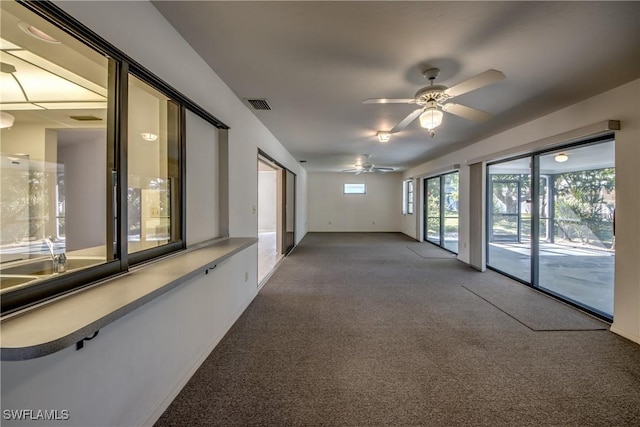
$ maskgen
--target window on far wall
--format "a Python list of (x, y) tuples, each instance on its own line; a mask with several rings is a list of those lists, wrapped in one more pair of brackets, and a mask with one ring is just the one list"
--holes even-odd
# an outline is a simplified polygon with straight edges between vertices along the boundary
[(363, 183), (345, 183), (343, 187), (343, 193), (346, 194), (365, 194), (366, 192), (366, 185)]
[(404, 190), (403, 195), (404, 193), (403, 201), (404, 199), (403, 210), (403, 214), (414, 214), (414, 184), (412, 179), (404, 181)]

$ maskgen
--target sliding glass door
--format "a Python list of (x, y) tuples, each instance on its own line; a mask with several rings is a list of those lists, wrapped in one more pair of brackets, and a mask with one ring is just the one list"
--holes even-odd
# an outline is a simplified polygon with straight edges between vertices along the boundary
[(488, 165), (487, 170), (487, 236), (487, 263), (489, 267), (607, 318), (612, 318), (615, 248), (614, 225), (615, 197), (615, 183), (614, 140), (610, 137), (551, 151), (535, 153), (529, 156)]
[(549, 182), (548, 205), (552, 205), (548, 221), (541, 216), (539, 220), (540, 235), (538, 287), (610, 316), (613, 312), (613, 295), (615, 244), (613, 227), (615, 204), (615, 183), (614, 140), (606, 143), (542, 155), (539, 160), (541, 180), (545, 176)]
[(458, 206), (459, 204), (459, 173), (456, 172), (447, 174), (442, 177), (443, 188), (442, 207), (443, 216), (442, 237), (442, 246), (451, 252), (458, 253), (458, 236), (459, 214)]
[(458, 192), (459, 172), (454, 172), (425, 179), (424, 192), (424, 239), (429, 242), (433, 243), (455, 253), (458, 253)]
[(426, 212), (425, 217), (425, 239), (439, 246), (441, 242), (441, 212), (440, 208), (441, 204), (440, 177), (426, 179), (425, 192), (425, 208)]
[(488, 233), (488, 246), (487, 251), (488, 265), (521, 281), (529, 282), (531, 278), (531, 191), (530, 157), (489, 165), (488, 168), (488, 189), (489, 201), (488, 218), (489, 222)]

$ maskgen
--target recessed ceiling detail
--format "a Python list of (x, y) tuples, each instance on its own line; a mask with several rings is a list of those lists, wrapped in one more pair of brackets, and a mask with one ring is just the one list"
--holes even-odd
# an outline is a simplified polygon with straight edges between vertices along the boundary
[(102, 119), (98, 117), (90, 115), (83, 115), (81, 116), (70, 116), (70, 118), (71, 118), (78, 121), (101, 121)]

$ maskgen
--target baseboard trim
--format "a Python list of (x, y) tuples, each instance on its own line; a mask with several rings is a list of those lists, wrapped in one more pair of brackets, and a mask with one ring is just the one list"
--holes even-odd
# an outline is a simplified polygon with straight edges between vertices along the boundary
[(640, 344), (640, 335), (635, 334), (625, 330), (624, 329), (617, 326), (614, 320), (614, 324), (611, 325), (610, 331), (614, 333), (632, 341), (638, 344)]
[(184, 375), (169, 391), (153, 410), (146, 416), (143, 419), (139, 426), (147, 426), (152, 427), (158, 420), (177, 396), (187, 383), (200, 367), (230, 329), (235, 323), (257, 295), (257, 292), (237, 314), (230, 323), (223, 333), (219, 334), (204, 350), (195, 361), (187, 370)]
[[(281, 256), (273, 267), (258, 284), (258, 292), (262, 289), (267, 282), (276, 271), (282, 263), (286, 257), (287, 256)], [(292, 250), (291, 252), (295, 249), (296, 245)]]

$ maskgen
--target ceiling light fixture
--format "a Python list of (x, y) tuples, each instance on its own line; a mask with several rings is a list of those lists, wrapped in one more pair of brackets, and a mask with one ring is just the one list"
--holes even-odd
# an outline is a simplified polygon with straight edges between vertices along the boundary
[[(99, 85), (90, 81), (39, 56), (12, 43), (11, 50), (3, 53), (0, 63), (0, 98), (3, 111), (16, 110), (82, 109), (106, 109), (106, 100), (107, 90)], [(0, 39), (2, 46), (7, 44), (6, 40)]]
[(146, 141), (153, 142), (157, 140), (158, 139), (158, 135), (150, 132), (145, 132), (141, 134), (142, 139), (143, 139)]
[(443, 113), (435, 107), (428, 107), (420, 116), (420, 125), (424, 128), (428, 129), (431, 137), (435, 136), (433, 129), (439, 126), (442, 122), (443, 117)]
[(556, 162), (563, 163), (567, 161), (568, 159), (568, 158), (567, 154), (563, 153), (560, 153), (556, 155), (554, 159)]
[(55, 44), (60, 44), (60, 41), (52, 37), (43, 31), (33, 26), (26, 22), (22, 21), (18, 23), (18, 27), (24, 32), (32, 37), (45, 42)]
[(377, 134), (377, 136), (380, 142), (383, 143), (387, 142), (390, 140), (391, 134), (390, 132), (382, 131), (378, 131)]
[(2, 129), (6, 128), (10, 128), (14, 125), (15, 118), (14, 116), (8, 113), (3, 111), (4, 112), (0, 112), (0, 128)]

